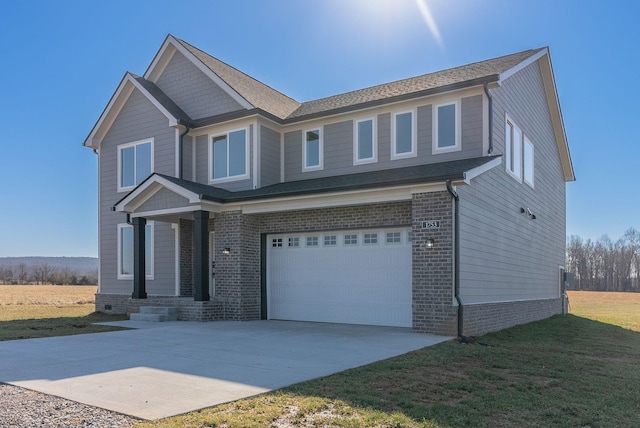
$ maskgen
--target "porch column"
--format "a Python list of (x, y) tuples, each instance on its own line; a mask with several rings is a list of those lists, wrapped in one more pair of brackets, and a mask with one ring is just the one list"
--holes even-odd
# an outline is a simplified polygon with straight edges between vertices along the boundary
[(147, 299), (146, 284), (145, 247), (145, 233), (146, 219), (141, 217), (135, 217), (132, 221), (133, 225), (134, 243), (134, 264), (133, 268), (134, 272), (134, 289), (132, 295), (133, 299)]
[(194, 229), (194, 301), (210, 301), (209, 290), (209, 235), (208, 228), (209, 212), (200, 210), (193, 213), (195, 222)]

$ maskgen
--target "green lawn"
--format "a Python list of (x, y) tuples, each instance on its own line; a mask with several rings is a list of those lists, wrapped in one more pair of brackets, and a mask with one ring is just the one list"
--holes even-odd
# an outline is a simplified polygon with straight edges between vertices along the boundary
[[(487, 345), (466, 345), (451, 341), (384, 361), (293, 386), (282, 390), (164, 420), (142, 424), (138, 427), (265, 427), (310, 426), (355, 427), (367, 426), (388, 427), (640, 427), (640, 332), (619, 327), (611, 317), (606, 324), (575, 315), (565, 315), (483, 336), (479, 341)], [(608, 312), (614, 319), (616, 311), (622, 321), (630, 316), (612, 307)]]

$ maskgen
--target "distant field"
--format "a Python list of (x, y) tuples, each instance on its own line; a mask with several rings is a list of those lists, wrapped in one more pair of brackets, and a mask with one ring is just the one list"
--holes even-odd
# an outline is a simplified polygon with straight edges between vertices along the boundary
[(582, 317), (610, 324), (621, 326), (621, 327), (640, 332), (640, 293), (605, 292), (587, 291), (568, 291), (569, 301), (569, 313)]
[(94, 303), (97, 286), (48, 286), (25, 285), (14, 286), (0, 285), (0, 341), (9, 340), (57, 336), (118, 330), (119, 328), (97, 325), (95, 323), (126, 319), (127, 315), (110, 315), (98, 313), (94, 313)]
[(0, 305), (56, 305), (85, 304), (94, 303), (97, 290), (97, 286), (64, 286), (42, 285), (0, 285)]
[(69, 317), (83, 317), (91, 314), (94, 310), (95, 294), (98, 286), (64, 286), (42, 285), (0, 285), (0, 321)]

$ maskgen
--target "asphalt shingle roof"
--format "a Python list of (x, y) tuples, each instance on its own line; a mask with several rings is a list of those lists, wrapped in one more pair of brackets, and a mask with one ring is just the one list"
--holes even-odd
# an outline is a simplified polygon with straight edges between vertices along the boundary
[(487, 156), (430, 164), (367, 172), (280, 183), (252, 190), (234, 192), (190, 181), (156, 173), (159, 176), (187, 190), (199, 195), (201, 199), (222, 203), (263, 199), (267, 198), (326, 193), (340, 191), (359, 190), (415, 184), (441, 183), (450, 180), (465, 180), (465, 173), (489, 162), (500, 156)]
[(444, 87), (494, 77), (515, 66), (544, 48), (530, 50), (470, 64), (445, 70), (387, 83), (342, 94), (303, 103), (298, 109), (287, 117), (291, 119), (374, 102), (382, 101)]
[(396, 81), (311, 101), (300, 103), (182, 40), (176, 38), (183, 46), (253, 106), (277, 117), (286, 122), (294, 122), (303, 118), (320, 116), (331, 112), (355, 109), (361, 107), (383, 103), (413, 96), (419, 96), (431, 91), (435, 92), (440, 88), (444, 90), (448, 87), (478, 84), (480, 80), (493, 79), (497, 80), (497, 76), (545, 48), (533, 49), (449, 69)]
[(246, 100), (255, 107), (261, 109), (270, 113), (281, 119), (284, 119), (300, 106), (300, 103), (268, 86), (252, 77), (217, 59), (184, 41), (176, 38), (183, 46), (209, 68), (214, 73), (224, 81)]

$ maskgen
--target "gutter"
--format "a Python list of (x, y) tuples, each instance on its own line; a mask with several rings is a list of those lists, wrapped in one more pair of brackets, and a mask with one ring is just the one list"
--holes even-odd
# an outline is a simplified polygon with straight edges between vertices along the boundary
[(487, 154), (491, 154), (493, 151), (493, 125), (492, 127), (493, 121), (493, 98), (489, 91), (488, 84), (486, 80), (483, 84), (483, 88), (486, 95), (488, 99), (488, 117), (489, 121), (488, 126), (488, 132), (489, 146)]
[(459, 258), (460, 260), (459, 251), (460, 246), (459, 231), (459, 196), (452, 187), (451, 180), (447, 180), (446, 183), (447, 190), (454, 200), (454, 295), (458, 304), (457, 321), (457, 337), (464, 340), (463, 330), (464, 312), (464, 307), (460, 297), (460, 284), (459, 277), (460, 269)]

